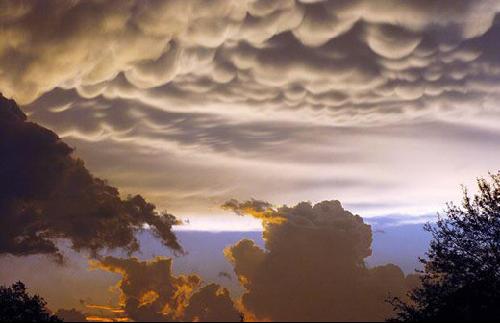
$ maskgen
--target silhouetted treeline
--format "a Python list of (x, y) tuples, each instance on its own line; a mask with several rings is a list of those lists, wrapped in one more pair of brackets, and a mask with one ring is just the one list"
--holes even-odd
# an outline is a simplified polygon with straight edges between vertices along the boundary
[(46, 303), (43, 298), (42, 298), (37, 295), (31, 296), (27, 293), (25, 285), (21, 282), (18, 282), (9, 287), (0, 286), (0, 322), (63, 322), (56, 316), (51, 314), (46, 307)]
[(478, 193), (471, 197), (465, 189), (462, 205), (448, 204), (445, 216), (440, 218), (435, 225), (427, 224), (425, 229), (434, 235), (425, 259), (421, 260), (424, 265), (424, 270), (421, 277), (421, 286), (410, 293), (410, 302), (405, 303), (398, 299), (391, 300), (397, 314), (395, 318), (389, 321), (404, 322), (455, 321), (460, 322), (487, 321), (498, 321), (500, 317), (500, 173), (491, 176), (491, 180), (478, 179)]

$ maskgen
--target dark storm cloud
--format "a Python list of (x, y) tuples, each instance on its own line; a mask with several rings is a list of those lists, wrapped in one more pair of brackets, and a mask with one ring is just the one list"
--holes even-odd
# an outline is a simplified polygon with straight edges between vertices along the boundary
[(140, 261), (135, 258), (123, 259), (107, 257), (99, 261), (94, 261), (93, 266), (97, 269), (118, 273), (122, 276), (119, 286), (122, 296), (123, 307), (127, 316), (134, 321), (167, 321), (212, 322), (216, 321), (223, 322), (240, 322), (240, 314), (235, 308), (227, 289), (215, 284), (202, 285), (201, 277), (194, 275), (184, 275), (174, 276), (172, 272), (172, 260), (168, 258), (156, 258), (150, 261)]
[(264, 227), (263, 237), (265, 242), (265, 251), (250, 240), (243, 240), (225, 250), (226, 256), (233, 265), (235, 272), (246, 291), (242, 297), (242, 303), (246, 310), (258, 319), (269, 319), (275, 321), (380, 321), (391, 315), (392, 307), (384, 301), (390, 296), (402, 296), (414, 281), (414, 277), (407, 278), (399, 267), (391, 264), (367, 269), (364, 259), (371, 255), (372, 230), (370, 226), (364, 223), (362, 218), (343, 209), (339, 201), (324, 201), (315, 205), (305, 202), (300, 203), (293, 207), (272, 208), (267, 202), (253, 200), (246, 202), (230, 201), (223, 206), (238, 213), (248, 214), (262, 219)]
[(138, 250), (139, 246), (135, 233), (149, 226), (154, 234), (163, 241), (165, 245), (177, 251), (182, 250), (170, 228), (178, 221), (170, 214), (160, 214), (155, 210), (155, 206), (147, 202), (139, 195), (122, 200), (117, 189), (109, 185), (103, 180), (92, 176), (85, 167), (83, 161), (76, 159), (72, 156), (73, 149), (60, 140), (56, 134), (34, 123), (29, 122), (14, 101), (7, 100), (2, 97), (0, 101), (0, 189), (0, 254), (26, 255), (42, 253), (55, 256), (59, 260), (63, 260), (56, 239), (69, 239), (73, 249), (89, 251), (94, 256), (103, 249), (123, 248), (131, 252)]

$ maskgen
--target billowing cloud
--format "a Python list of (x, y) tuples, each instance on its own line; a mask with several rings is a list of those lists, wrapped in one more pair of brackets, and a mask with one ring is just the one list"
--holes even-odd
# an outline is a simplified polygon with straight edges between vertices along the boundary
[(199, 322), (239, 322), (242, 318), (240, 313), (236, 310), (232, 300), (227, 289), (223, 288), (216, 284), (210, 284), (203, 287), (190, 298), (189, 303), (185, 311), (184, 316), (184, 321)]
[[(275, 321), (382, 321), (391, 315), (392, 307), (384, 301), (391, 296), (403, 296), (414, 281), (413, 277), (406, 278), (401, 269), (393, 264), (371, 268), (366, 267), (364, 259), (371, 255), (372, 232), (370, 226), (364, 223), (362, 218), (343, 209), (339, 201), (325, 201), (313, 205), (307, 202), (300, 203), (293, 207), (272, 208), (267, 202), (253, 201), (240, 203), (231, 200), (224, 207), (239, 213), (249, 214), (263, 219), (265, 251), (250, 240), (243, 240), (233, 246), (227, 248), (225, 252), (228, 259), (234, 266), (235, 272), (246, 291), (242, 297), (242, 305), (258, 319), (269, 319)], [(259, 216), (264, 212), (266, 217)], [(282, 219), (276, 222), (274, 218)]]
[(166, 213), (160, 214), (155, 210), (155, 206), (147, 202), (139, 195), (121, 199), (118, 190), (104, 181), (91, 175), (84, 165), (83, 161), (72, 157), (73, 149), (60, 140), (56, 134), (34, 123), (29, 122), (24, 114), (13, 101), (7, 100), (2, 97), (0, 101), (0, 154), (2, 158), (0, 165), (0, 254), (27, 255), (42, 253), (52, 255), (61, 262), (62, 256), (57, 245), (57, 239), (68, 239), (73, 249), (88, 251), (94, 256), (104, 249), (122, 248), (130, 252), (138, 251), (139, 244), (135, 234), (147, 227), (170, 248), (181, 252), (181, 248), (171, 228), (177, 221), (174, 216)]
[(216, 284), (202, 285), (201, 277), (194, 275), (182, 275), (174, 276), (172, 272), (172, 259), (159, 257), (149, 261), (140, 261), (136, 258), (122, 259), (111, 257), (107, 257), (101, 260), (92, 262), (94, 268), (120, 274), (122, 278), (118, 286), (121, 292), (121, 301), (124, 312), (129, 318), (135, 321), (195, 321), (210, 322), (214, 321), (229, 322), (240, 322), (240, 315), (230, 298), (228, 290)]

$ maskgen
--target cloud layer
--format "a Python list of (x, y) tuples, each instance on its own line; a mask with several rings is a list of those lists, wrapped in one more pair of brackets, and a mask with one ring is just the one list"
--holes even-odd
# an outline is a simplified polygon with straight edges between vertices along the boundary
[(293, 207), (286, 206), (275, 209), (265, 202), (253, 200), (245, 202), (230, 201), (223, 206), (240, 214), (248, 214), (262, 219), (264, 227), (263, 237), (265, 242), (265, 250), (261, 249), (252, 240), (242, 240), (237, 244), (226, 249), (226, 256), (233, 265), (235, 272), (246, 291), (242, 298), (242, 303), (246, 310), (260, 320), (268, 319), (274, 321), (380, 321), (390, 317), (393, 308), (384, 301), (391, 296), (404, 296), (416, 278), (412, 276), (406, 277), (399, 267), (391, 264), (370, 268), (365, 267), (364, 259), (371, 255), (372, 232), (370, 226), (364, 223), (362, 218), (343, 209), (339, 201), (325, 201), (315, 204), (303, 202)]
[(168, 247), (181, 252), (181, 248), (171, 228), (177, 221), (173, 215), (157, 213), (154, 205), (147, 202), (139, 195), (122, 200), (117, 189), (109, 185), (103, 180), (92, 176), (81, 161), (72, 156), (73, 149), (60, 140), (56, 134), (34, 123), (28, 122), (25, 116), (14, 102), (0, 96), (0, 154), (3, 158), (0, 167), (0, 254), (27, 255), (42, 253), (51, 255), (62, 261), (62, 255), (57, 245), (57, 239), (69, 239), (73, 249), (88, 251), (94, 256), (104, 249), (124, 248), (130, 252), (137, 251), (139, 246), (135, 233), (149, 226), (156, 236)]
[[(500, 32), (497, 1), (372, 1), (214, 0), (128, 1), (2, 1), (0, 9), (0, 91), (21, 101), (33, 119), (54, 130), (78, 148), (85, 160), (106, 177), (119, 182), (129, 191), (143, 190), (158, 204), (167, 199), (177, 209), (214, 207), (233, 195), (245, 199), (267, 184), (291, 188), (285, 196), (272, 196), (274, 188), (269, 189), (265, 198), (291, 204), (312, 196), (318, 201), (338, 192), (347, 192), (339, 198), (346, 202), (374, 195), (368, 187), (390, 186), (392, 190), (380, 195), (394, 197), (404, 183), (416, 189), (402, 201), (383, 201), (392, 205), (408, 203), (413, 205), (383, 211), (420, 213), (429, 212), (451, 197), (445, 192), (473, 177), (487, 172), (498, 158), (498, 143), (500, 52), (497, 42)], [(140, 180), (118, 170), (126, 161), (142, 171)], [(99, 161), (109, 157), (121, 162), (107, 168)], [(114, 147), (104, 152), (88, 152), (88, 146)], [(418, 177), (394, 183), (387, 183), (417, 173)], [(435, 178), (437, 183), (430, 192), (427, 183)], [(286, 167), (287, 178), (279, 177), (281, 167)], [(378, 196), (364, 203), (373, 203), (385, 197)], [(472, 158), (472, 154), (481, 154), (483, 158)], [(441, 160), (446, 154), (452, 162)]]
[(491, 1), (372, 1), (219, 0), (209, 2), (198, 0), (179, 1), (57, 1), (49, 3), (42, 1), (6, 1), (2, 3), (0, 55), (0, 87), (6, 95), (26, 104), (56, 87), (75, 89), (84, 97), (103, 95), (107, 97), (132, 98), (156, 104), (174, 103), (186, 105), (212, 103), (255, 106), (259, 108), (323, 110), (340, 121), (347, 115), (369, 120), (386, 118), (395, 113), (413, 117), (434, 110), (446, 110), (449, 105), (487, 95), (498, 96), (496, 88), (500, 68), (498, 48), (492, 40), (498, 36), (496, 13), (499, 9), (498, 3)]

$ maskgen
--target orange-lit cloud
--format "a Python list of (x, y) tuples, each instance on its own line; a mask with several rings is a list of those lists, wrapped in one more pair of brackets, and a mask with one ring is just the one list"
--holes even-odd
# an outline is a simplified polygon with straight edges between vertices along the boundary
[(252, 200), (241, 203), (233, 199), (228, 201), (222, 205), (222, 209), (233, 211), (237, 214), (242, 216), (246, 214), (250, 215), (258, 219), (262, 220), (264, 224), (270, 223), (271, 224), (279, 224), (286, 221), (286, 218), (279, 215), (272, 209), (272, 205), (264, 201)]
[(121, 308), (114, 307), (102, 305), (100, 305), (86, 304), (85, 307), (92, 310), (101, 310), (117, 314), (124, 313), (124, 310)]
[(133, 320), (126, 316), (125, 311), (122, 307), (116, 307), (105, 305), (85, 304), (85, 306), (88, 311), (86, 314), (86, 320), (90, 322), (128, 322)]
[(87, 315), (86, 320), (89, 322), (129, 322), (132, 321), (128, 318), (116, 318), (104, 317), (92, 315), (88, 316)]
[[(404, 296), (409, 286), (409, 282), (399, 267), (391, 264), (368, 269), (363, 260), (371, 254), (372, 233), (370, 226), (365, 224), (362, 218), (343, 209), (339, 201), (324, 201), (315, 205), (305, 202), (300, 203), (293, 207), (284, 206), (277, 209), (267, 209), (268, 216), (282, 217), (287, 220), (277, 223), (267, 223), (264, 228), (265, 251), (250, 240), (243, 240), (225, 250), (228, 260), (233, 264), (235, 272), (246, 291), (241, 300), (243, 307), (258, 319), (268, 319), (274, 321), (379, 321), (389, 317), (393, 307), (385, 302), (389, 296)], [(250, 203), (231, 203), (242, 206), (235, 211), (246, 212)], [(251, 215), (259, 209), (247, 213)]]
[(121, 305), (126, 315), (131, 319), (137, 321), (163, 321), (167, 320), (186, 321), (240, 321), (240, 316), (231, 299), (229, 293), (226, 289), (214, 284), (202, 286), (201, 278), (196, 275), (185, 275), (173, 276), (172, 271), (172, 260), (167, 258), (156, 258), (150, 261), (140, 261), (134, 258), (122, 259), (107, 257), (99, 261), (92, 261), (92, 268), (118, 273), (123, 276), (119, 284), (122, 301)]

